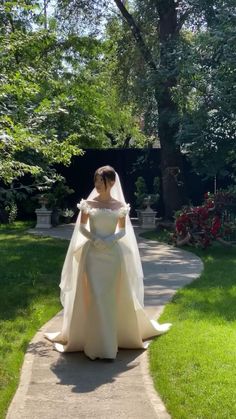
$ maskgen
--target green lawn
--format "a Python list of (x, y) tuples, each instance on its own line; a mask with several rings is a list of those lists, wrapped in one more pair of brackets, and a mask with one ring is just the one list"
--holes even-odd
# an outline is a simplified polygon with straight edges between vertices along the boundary
[[(171, 303), (167, 305), (161, 321), (171, 321), (174, 325), (169, 333), (153, 341), (149, 350), (151, 370), (156, 386), (173, 419), (232, 419), (236, 417), (236, 250), (217, 245), (205, 251), (196, 251), (204, 262), (205, 268), (201, 278), (178, 292)], [(49, 238), (30, 236), (24, 230), (26, 226), (20, 222), (9, 228), (0, 225), (0, 284), (1, 288), (0, 297), (0, 419), (5, 417), (7, 407), (17, 387), (20, 369), (28, 342), (39, 328), (60, 309), (58, 282), (68, 242)], [(157, 238), (156, 233), (149, 232), (148, 236), (153, 239)], [(165, 234), (160, 239), (165, 240)]]
[(60, 310), (59, 297), (59, 286), (60, 274), (68, 242), (49, 238), (38, 237), (27, 234), (24, 228), (31, 226), (24, 223), (16, 223), (8, 228), (2, 225), (0, 227), (0, 339), (0, 419), (4, 418), (10, 401), (14, 394), (18, 384), (20, 369), (28, 343), (39, 328), (43, 324)]
[[(151, 371), (155, 385), (173, 419), (236, 419), (236, 248), (225, 248), (217, 244), (206, 250), (196, 250), (192, 248), (185, 247), (186, 250), (193, 251), (201, 257), (204, 263), (204, 272), (198, 280), (178, 291), (171, 303), (167, 305), (164, 313), (161, 317), (161, 322), (166, 321), (173, 323), (171, 331), (164, 336), (152, 342), (149, 353)], [(154, 239), (159, 237), (155, 232), (145, 233), (146, 238)], [(165, 236), (161, 235), (161, 240), (165, 240)]]

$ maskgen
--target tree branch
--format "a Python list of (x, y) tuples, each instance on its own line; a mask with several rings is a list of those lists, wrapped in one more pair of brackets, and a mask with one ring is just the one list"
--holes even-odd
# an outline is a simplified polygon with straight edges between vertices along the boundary
[(179, 18), (177, 26), (177, 31), (180, 31), (183, 25), (187, 19), (190, 14), (191, 14), (192, 10), (191, 8), (190, 8), (186, 10)]
[[(15, 26), (14, 21), (10, 12), (6, 14), (7, 17), (9, 21), (11, 27), (12, 33), (15, 33)], [(17, 49), (14, 54), (15, 59), (17, 64), (19, 65), (20, 63), (19, 55)]]
[(114, 1), (121, 13), (124, 18), (128, 24), (139, 47), (140, 51), (142, 54), (145, 61), (149, 66), (152, 70), (156, 71), (158, 70), (156, 65), (153, 59), (152, 55), (150, 51), (146, 45), (142, 36), (139, 28), (134, 20), (133, 16), (129, 13), (125, 6), (125, 2), (121, 0), (114, 0)]

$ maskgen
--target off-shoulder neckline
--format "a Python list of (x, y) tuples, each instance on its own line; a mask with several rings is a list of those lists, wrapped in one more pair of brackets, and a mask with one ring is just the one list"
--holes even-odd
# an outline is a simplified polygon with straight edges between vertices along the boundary
[[(83, 199), (81, 199), (80, 203), (76, 206), (78, 206), (78, 208), (82, 209), (82, 207), (88, 211), (97, 211), (114, 212), (122, 212), (123, 210), (127, 210), (126, 211), (130, 209), (130, 204), (120, 202), (121, 206), (118, 208), (97, 207), (94, 207), (88, 204), (92, 201), (87, 201)], [(118, 200), (117, 202), (119, 202)]]
[(120, 210), (124, 207), (121, 207), (117, 209), (106, 208), (94, 207), (90, 207), (90, 211), (100, 211), (111, 212), (115, 213), (113, 212), (120, 212)]
[(123, 203), (117, 200), (114, 200), (118, 203), (116, 204), (120, 204), (120, 206), (115, 208), (111, 208), (103, 206), (92, 206), (90, 203), (94, 202), (99, 204), (102, 201), (90, 201), (82, 199), (81, 202), (83, 202), (91, 209), (98, 209), (105, 210), (118, 211), (122, 208), (126, 208), (129, 204)]

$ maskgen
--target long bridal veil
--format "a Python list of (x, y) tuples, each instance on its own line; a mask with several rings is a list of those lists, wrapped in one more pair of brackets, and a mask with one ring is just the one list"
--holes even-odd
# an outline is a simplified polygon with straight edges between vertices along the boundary
[[(139, 303), (143, 308), (144, 304), (143, 272), (138, 247), (137, 242), (132, 224), (128, 214), (126, 217), (126, 234), (120, 241), (127, 278), (128, 279), (132, 294), (136, 297)], [(83, 246), (86, 244), (87, 240), (79, 231), (79, 227), (81, 216), (81, 211), (77, 218), (75, 226), (68, 249), (62, 270), (60, 286), (61, 292), (61, 302), (64, 307), (66, 297), (69, 297), (70, 292), (75, 286), (78, 276), (80, 262)], [(112, 197), (125, 205), (125, 200), (118, 173), (116, 173), (116, 179), (111, 191)], [(95, 187), (87, 198), (88, 201), (93, 200), (97, 194)], [(89, 230), (89, 221), (86, 226)]]

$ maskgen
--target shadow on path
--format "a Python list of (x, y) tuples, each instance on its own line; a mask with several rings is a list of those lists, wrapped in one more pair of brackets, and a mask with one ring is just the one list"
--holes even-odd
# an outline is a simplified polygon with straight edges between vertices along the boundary
[(139, 351), (131, 350), (119, 350), (117, 357), (114, 363), (103, 360), (90, 361), (83, 353), (69, 353), (61, 356), (59, 360), (51, 366), (52, 370), (61, 381), (57, 384), (69, 386), (72, 386), (72, 391), (76, 393), (88, 393), (105, 384), (109, 383), (113, 383), (116, 381), (117, 377), (126, 372), (132, 373), (132, 370), (139, 364), (138, 357), (144, 351), (138, 350)]

